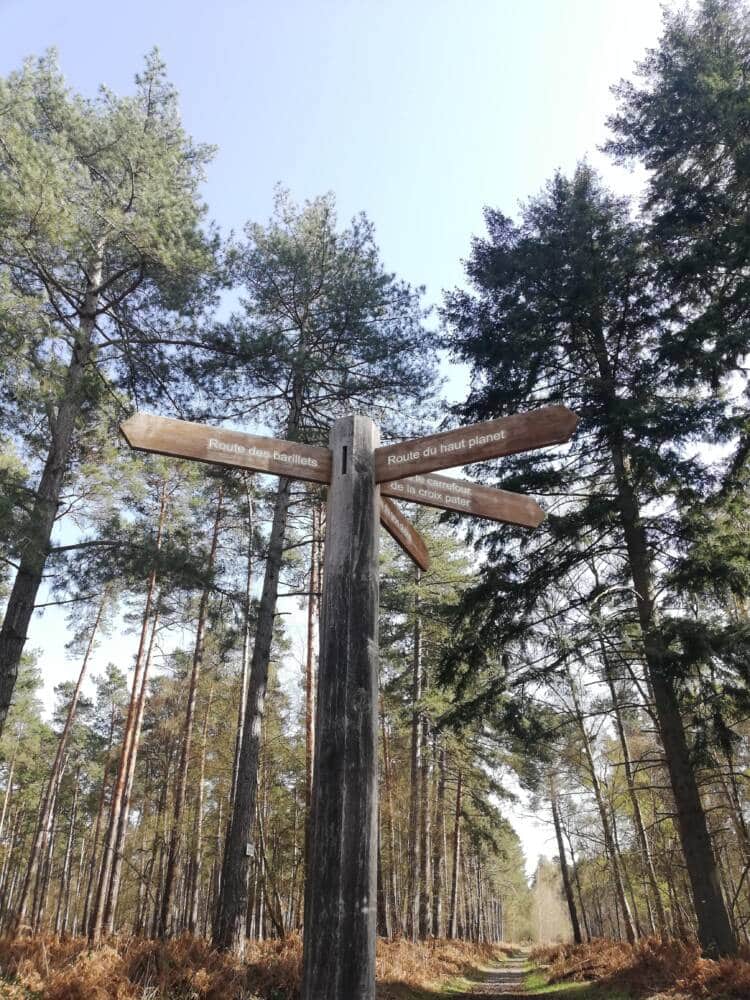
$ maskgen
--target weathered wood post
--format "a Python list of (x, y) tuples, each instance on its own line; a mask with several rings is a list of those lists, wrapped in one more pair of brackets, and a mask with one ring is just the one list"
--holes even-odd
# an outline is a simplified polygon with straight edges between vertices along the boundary
[(377, 809), (377, 713), (379, 492), (374, 479), (374, 450), (379, 443), (379, 430), (369, 418), (351, 415), (336, 421), (331, 430), (332, 469), (328, 500), (322, 607), (311, 829), (311, 848), (305, 895), (302, 1000), (375, 1000)]

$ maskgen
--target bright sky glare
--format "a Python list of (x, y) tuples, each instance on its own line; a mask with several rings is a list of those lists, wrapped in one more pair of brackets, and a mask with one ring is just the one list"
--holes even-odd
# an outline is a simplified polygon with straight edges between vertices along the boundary
[[(58, 49), (62, 69), (74, 89), (92, 95), (102, 82), (118, 93), (127, 92), (146, 52), (158, 44), (179, 93), (186, 127), (196, 139), (219, 146), (204, 190), (210, 213), (225, 232), (270, 216), (274, 185), (281, 182), (299, 200), (330, 190), (336, 193), (342, 221), (363, 210), (374, 221), (385, 264), (412, 284), (426, 285), (428, 302), (438, 304), (441, 291), (463, 282), (461, 259), (468, 254), (472, 235), (482, 234), (482, 209), (487, 204), (514, 215), (521, 200), (536, 193), (557, 168), (569, 171), (586, 156), (619, 192), (636, 192), (640, 178), (612, 166), (596, 149), (606, 135), (604, 121), (613, 104), (610, 89), (658, 39), (661, 17), (660, 0), (288, 0), (276, 4), (251, 0), (137, 0), (118, 6), (83, 0), (0, 0), (0, 73), (6, 74), (53, 45)], [(47, 697), (56, 683), (73, 676), (78, 664), (62, 659), (63, 615), (55, 611), (33, 622), (32, 645), (40, 649)], [(549, 828), (518, 811), (511, 813), (532, 869), (539, 853), (555, 854)], [(102, 644), (95, 669), (122, 652), (122, 644)]]

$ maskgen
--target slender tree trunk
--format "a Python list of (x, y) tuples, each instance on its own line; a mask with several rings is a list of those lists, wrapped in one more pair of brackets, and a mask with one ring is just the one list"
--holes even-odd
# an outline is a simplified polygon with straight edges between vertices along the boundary
[(254, 505), (250, 487), (250, 478), (246, 473), (245, 482), (248, 513), (246, 529), (247, 535), (246, 568), (245, 580), (242, 662), (241, 679), (231, 785), (230, 803), (234, 803), (236, 792), (247, 702), (250, 659), (251, 631), (251, 602), (253, 570), (254, 520)]
[(38, 863), (43, 851), (43, 840), (45, 832), (49, 825), (53, 791), (59, 780), (70, 734), (75, 718), (81, 691), (108, 595), (105, 589), (98, 608), (88, 641), (75, 687), (69, 704), (65, 723), (58, 742), (54, 759), (43, 795), (39, 820), (31, 847), (16, 914), (16, 922), (19, 927), (26, 919), (31, 889)]
[(418, 874), (420, 870), (419, 847), (419, 837), (420, 825), (419, 819), (421, 764), (421, 724), (422, 674), (422, 638), (419, 599), (419, 585), (421, 574), (419, 568), (415, 566), (415, 608), (413, 632), (412, 671), (412, 699), (410, 789), (408, 846), (407, 863), (406, 918), (404, 922), (406, 933), (412, 940), (416, 940), (418, 931), (418, 916), (419, 894)]
[[(620, 514), (642, 637), (644, 654), (676, 809), (678, 830), (692, 890), (693, 901), (698, 923), (698, 936), (703, 951), (709, 958), (736, 954), (737, 946), (722, 893), (706, 815), (701, 801), (694, 767), (682, 718), (673, 674), (670, 670), (665, 640), (659, 625), (653, 590), (653, 575), (646, 533), (631, 475), (627, 450), (621, 426), (613, 423), (608, 429)], [(595, 332), (595, 349), (603, 386), (602, 391), (608, 402), (616, 404), (615, 382), (602, 332), (599, 328)]]
[(71, 452), (76, 424), (85, 395), (84, 380), (90, 357), (100, 295), (103, 243), (97, 247), (87, 282), (77, 330), (57, 412), (50, 422), (50, 445), (27, 528), (26, 542), (22, 550), (19, 565), (8, 601), (0, 634), (0, 736), (3, 730), (11, 702), (19, 667), (48, 553), (51, 536), (57, 514), (61, 491)]
[(616, 899), (621, 911), (627, 940), (630, 944), (635, 943), (636, 933), (632, 915), (626, 894), (623, 873), (613, 836), (605, 801), (596, 769), (590, 739), (585, 726), (583, 714), (573, 677), (568, 671), (568, 677), (575, 710), (575, 716), (580, 734), (585, 757), (588, 765), (590, 779), (600, 819), (606, 850), (609, 857), (615, 887)]
[(559, 860), (563, 886), (570, 917), (574, 940), (577, 945), (582, 943), (581, 930), (566, 858), (557, 795), (554, 779), (550, 774), (550, 798), (552, 810), (553, 821), (558, 848)]
[(666, 917), (643, 819), (633, 770), (629, 744), (623, 721), (620, 703), (615, 686), (610, 660), (601, 636), (599, 642), (605, 674), (611, 697), (616, 726), (623, 754), (623, 764), (636, 833), (641, 853), (642, 866), (651, 892), (651, 900), (656, 909), (659, 930), (662, 935), (666, 935), (667, 927)]
[(43, 857), (41, 867), (38, 873), (35, 888), (31, 914), (31, 922), (34, 932), (38, 931), (46, 906), (46, 901), (51, 873), (54, 846), (55, 842), (57, 813), (60, 788), (67, 760), (67, 756), (59, 773), (58, 780), (53, 790), (49, 816), (49, 821), (42, 844)]
[[(183, 725), (180, 753), (177, 775), (177, 786), (174, 798), (172, 826), (168, 855), (159, 929), (159, 934), (162, 939), (169, 933), (174, 899), (175, 882), (183, 834), (182, 830), (193, 729), (198, 688), (203, 659), (204, 641), (210, 591), (210, 581), (204, 588), (201, 596), (185, 717)], [(219, 487), (207, 572), (209, 578), (213, 570), (217, 549), (222, 511), (223, 489)]]
[(248, 703), (240, 752), (236, 793), (229, 824), (213, 938), (214, 947), (241, 955), (244, 947), (248, 898), (248, 846), (255, 819), (262, 719), (264, 714), (268, 672), (279, 580), (290, 497), (291, 480), (280, 478), (276, 498), (249, 680)]
[(191, 934), (195, 934), (198, 926), (200, 885), (203, 862), (203, 808), (207, 741), (213, 694), (213, 688), (210, 688), (208, 695), (201, 740), (201, 751), (193, 836), (192, 859), (191, 864), (192, 876), (188, 906), (188, 929)]
[(318, 597), (319, 589), (319, 521), (320, 517), (318, 504), (314, 503), (312, 510), (312, 535), (310, 560), (309, 588), (307, 614), (307, 632), (305, 678), (305, 807), (305, 859), (308, 863), (310, 848), (310, 828), (312, 793), (314, 750), (314, 733), (316, 662), (316, 627), (319, 603)]
[(422, 713), (421, 755), (420, 806), (420, 851), (419, 928), (420, 938), (425, 939), (430, 936), (431, 926), (430, 892), (431, 826), (430, 790), (431, 786), (431, 757), (429, 743), (429, 722), (426, 715)]
[(456, 799), (452, 849), (453, 861), (451, 887), (450, 910), (448, 924), (448, 939), (455, 939), (457, 935), (459, 870), (461, 851), (461, 830), (460, 826), (462, 805), (462, 772), (459, 768), (457, 782)]
[(578, 895), (578, 902), (586, 936), (587, 941), (590, 942), (592, 938), (592, 934), (589, 922), (580, 879), (579, 868), (574, 852), (571, 837), (566, 830), (566, 840), (567, 838), (571, 862), (571, 866)]
[(107, 782), (110, 770), (116, 718), (116, 707), (113, 701), (110, 723), (108, 742), (96, 815), (94, 834), (91, 849), (91, 855), (89, 873), (81, 921), (81, 927), (84, 932), (88, 933), (90, 909), (94, 884), (96, 880), (97, 868), (97, 857), (99, 845), (99, 840), (106, 796)]
[[(156, 587), (156, 568), (149, 575), (138, 650), (136, 658), (130, 702), (123, 737), (123, 743), (116, 777), (111, 796), (109, 820), (103, 850), (98, 884), (88, 933), (92, 943), (98, 943), (102, 937), (107, 901), (111, 897), (110, 882), (113, 871), (118, 832), (128, 778), (130, 757), (135, 737), (135, 732), (141, 689), (145, 689), (146, 643)], [(167, 485), (166, 480), (161, 487), (156, 543), (156, 549), (160, 548), (167, 505)]]
[(2, 839), (7, 813), (11, 798), (14, 773), (18, 745), (17, 743), (14, 747), (12, 756), (8, 766), (8, 773), (6, 779), (6, 786), (2, 810), (0, 814), (0, 840)]
[(432, 864), (432, 934), (436, 939), (442, 936), (442, 908), (445, 830), (446, 753), (444, 746), (438, 747), (438, 741), (435, 737), (435, 750), (439, 775), (437, 788), (435, 816), (435, 833), (433, 837)]
[(387, 886), (389, 901), (391, 934), (397, 934), (399, 928), (403, 929), (401, 923), (397, 887), (397, 864), (392, 795), (392, 780), (390, 750), (384, 711), (381, 710), (381, 725), (383, 748), (383, 774), (386, 822), (387, 822), (389, 860)]
[(117, 829), (110, 881), (104, 915), (104, 926), (107, 934), (112, 934), (114, 929), (128, 827), (131, 799), (147, 692), (147, 684), (155, 639), (157, 634), (160, 611), (159, 598), (156, 603), (135, 716), (133, 737), (130, 745), (126, 771), (126, 777)]
[(57, 908), (55, 918), (55, 934), (60, 937), (65, 931), (65, 922), (67, 918), (68, 900), (70, 888), (72, 857), (79, 791), (80, 771), (80, 766), (76, 771), (75, 777), (68, 832), (63, 864), (60, 880), (60, 885)]

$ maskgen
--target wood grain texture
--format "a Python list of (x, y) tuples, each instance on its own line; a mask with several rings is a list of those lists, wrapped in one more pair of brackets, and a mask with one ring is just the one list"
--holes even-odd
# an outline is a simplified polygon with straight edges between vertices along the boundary
[(577, 416), (565, 406), (548, 406), (530, 412), (481, 423), (378, 448), (375, 454), (376, 482), (380, 483), (472, 463), (565, 442), (570, 438), (578, 422)]
[(523, 495), (480, 485), (466, 480), (433, 474), (410, 477), (381, 484), (381, 496), (395, 498), (438, 508), (452, 510), (496, 521), (532, 528), (538, 527), (545, 515), (541, 507), (532, 499)]
[(397, 543), (423, 571), (428, 570), (430, 563), (430, 557), (424, 540), (418, 531), (392, 500), (385, 498), (381, 498), (381, 508), (380, 517), (381, 523)]
[(157, 416), (138, 413), (121, 423), (120, 429), (130, 446), (137, 450), (257, 471), (320, 483), (329, 483), (331, 474), (331, 457), (329, 449), (221, 428), (213, 428), (202, 424)]
[(330, 435), (333, 469), (328, 499), (322, 599), (316, 730), (309, 858), (305, 894), (302, 1000), (375, 1000), (375, 976), (377, 835), (378, 575), (379, 499), (374, 480), (374, 448), (378, 442), (378, 428), (366, 417), (352, 416), (336, 421)]

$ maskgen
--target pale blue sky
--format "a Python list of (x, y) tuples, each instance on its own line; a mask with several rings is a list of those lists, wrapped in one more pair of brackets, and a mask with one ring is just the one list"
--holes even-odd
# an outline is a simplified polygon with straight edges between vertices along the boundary
[[(0, 75), (53, 44), (59, 51), (62, 70), (75, 88), (91, 95), (102, 81), (117, 92), (127, 91), (146, 51), (158, 44), (180, 94), (185, 124), (196, 139), (220, 146), (204, 191), (212, 215), (225, 231), (270, 215), (274, 185), (280, 181), (299, 199), (333, 190), (343, 219), (363, 209), (374, 222), (386, 265), (414, 284), (426, 284), (429, 302), (438, 303), (441, 290), (462, 282), (461, 258), (468, 254), (471, 236), (482, 231), (482, 206), (489, 204), (513, 215), (520, 200), (536, 192), (557, 167), (568, 171), (586, 155), (620, 191), (636, 191), (639, 179), (611, 166), (595, 149), (605, 136), (604, 120), (613, 103), (609, 89), (658, 38), (661, 14), (658, 0), (314, 0), (271, 3), (181, 0), (135, 0), (114, 6), (85, 0), (0, 0)], [(63, 659), (64, 615), (53, 610), (32, 623), (31, 644), (40, 649), (47, 700), (55, 683), (74, 675), (78, 664)], [(532, 867), (539, 852), (554, 853), (548, 830), (518, 808), (510, 812)], [(97, 654), (95, 670), (114, 657), (123, 665), (128, 642), (105, 642)], [(294, 635), (296, 600), (289, 618)]]
[(660, 5), (656, 0), (291, 0), (276, 3), (180, 0), (134, 0), (118, 5), (85, 0), (0, 0), (0, 73), (16, 68), (24, 57), (56, 45), (64, 73), (76, 88), (91, 94), (102, 81), (118, 92), (127, 90), (146, 50), (157, 43), (180, 93), (186, 126), (197, 139), (219, 145), (206, 191), (211, 213), (226, 229), (269, 216), (274, 183), (282, 182), (300, 199), (333, 189), (344, 217), (364, 209), (375, 223), (386, 264), (413, 283), (426, 283), (430, 300), (461, 280), (460, 258), (466, 255), (471, 235), (481, 230), (481, 207), (489, 203), (510, 213), (558, 167), (569, 169), (587, 153), (598, 163), (595, 147), (604, 135), (603, 121), (611, 100), (608, 89), (658, 36)]

